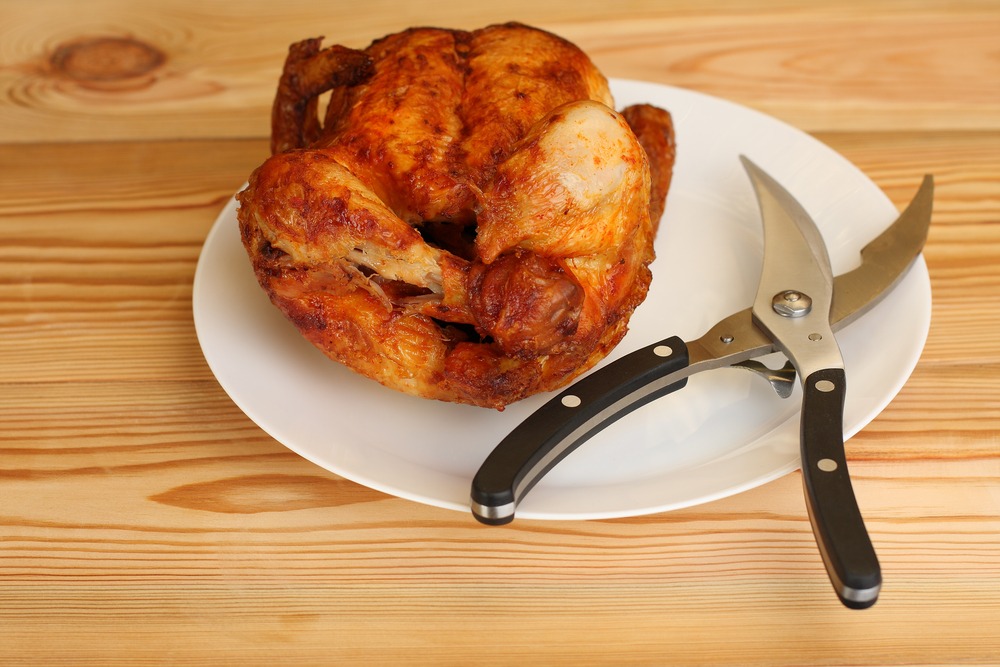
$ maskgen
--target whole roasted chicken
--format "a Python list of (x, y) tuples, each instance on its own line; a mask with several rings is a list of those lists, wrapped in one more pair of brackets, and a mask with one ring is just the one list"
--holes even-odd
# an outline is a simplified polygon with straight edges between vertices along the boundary
[[(380, 38), (364, 50), (321, 46), (321, 38), (292, 44), (279, 84), (272, 115), (272, 156), (256, 169), (238, 198), (241, 235), (259, 281), (271, 300), (307, 339), (332, 358), (389, 387), (423, 397), (499, 408), (532, 394), (562, 386), (598, 362), (623, 338), (631, 313), (647, 295), (654, 237), (671, 177), (674, 155), (673, 129), (668, 112), (643, 104), (615, 112), (606, 80), (578, 47), (550, 33), (516, 23), (470, 31), (418, 28)], [(318, 98), (329, 91), (329, 102), (321, 115)]]

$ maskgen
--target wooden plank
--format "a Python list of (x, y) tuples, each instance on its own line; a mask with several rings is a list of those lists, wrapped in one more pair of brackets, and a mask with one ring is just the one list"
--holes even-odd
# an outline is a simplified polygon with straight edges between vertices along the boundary
[[(319, 498), (344, 498), (318, 479), (284, 476), (282, 461), (266, 484), (242, 473), (239, 460), (189, 466), (155, 479), (183, 479), (192, 486), (226, 468), (226, 490), (241, 513), (202, 508), (199, 521), (142, 488), (144, 476), (121, 474), (92, 475), (75, 488), (64, 478), (18, 485), (57, 503), (68, 488), (81, 493), (77, 502), (61, 509), (61, 522), (23, 520), (6, 525), (5, 568), (13, 575), (0, 591), (5, 649), (42, 660), (62, 658), (86, 665), (123, 656), (142, 661), (169, 650), (171, 660), (203, 660), (219, 651), (257, 665), (281, 645), (286, 660), (315, 658), (321, 650), (334, 663), (361, 658), (421, 664), (457, 664), (464, 659), (498, 664), (531, 658), (551, 664), (599, 664), (606, 653), (681, 664), (801, 664), (835, 656), (843, 663), (907, 664), (987, 661), (999, 647), (994, 632), (1000, 612), (990, 599), (1000, 580), (995, 564), (997, 517), (965, 513), (976, 500), (989, 507), (990, 486), (969, 484), (967, 502), (945, 506), (934, 499), (955, 499), (940, 468), (966, 476), (971, 472), (935, 463), (910, 469), (911, 478), (870, 481), (861, 476), (863, 502), (887, 575), (887, 595), (872, 611), (856, 616), (829, 604), (831, 596), (802, 510), (799, 479), (794, 475), (731, 500), (640, 521), (525, 523), (497, 530), (478, 526), (467, 516), (372, 496), (349, 505), (309, 504)], [(58, 641), (36, 643), (41, 622)], [(929, 606), (950, 611), (944, 618), (915, 613)], [(948, 606), (957, 596), (966, 601), (960, 610)], [(121, 632), (125, 618), (138, 632)], [(115, 495), (94, 487), (111, 484)]]
[(818, 3), (793, 8), (734, 1), (712, 11), (690, 2), (672, 3), (653, 13), (600, 2), (528, 3), (487, 10), (443, 4), (404, 9), (383, 1), (366, 13), (333, 4), (324, 14), (311, 3), (247, 3), (237, 12), (193, 1), (133, 4), (111, 1), (81, 4), (64, 0), (47, 3), (48, 12), (36, 12), (30, 2), (5, 3), (0, 13), (0, 143), (56, 141), (267, 136), (269, 129), (269, 107), (288, 44), (323, 32), (329, 42), (363, 48), (370, 40), (415, 24), (470, 28), (515, 17), (557, 32), (578, 43), (609, 76), (649, 80), (699, 90), (751, 106), (809, 130), (931, 129), (958, 126), (971, 129), (995, 129), (1000, 121), (1000, 89), (987, 83), (1000, 78), (1000, 65), (993, 55), (996, 34), (1000, 34), (1000, 12), (990, 3), (927, 3), (914, 9), (905, 3), (886, 3), (864, 12), (845, 12), (842, 3)]

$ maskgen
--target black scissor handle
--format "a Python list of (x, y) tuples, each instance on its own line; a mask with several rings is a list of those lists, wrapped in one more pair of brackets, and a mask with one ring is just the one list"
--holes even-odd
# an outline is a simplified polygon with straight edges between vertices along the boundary
[(471, 509), (477, 520), (490, 525), (503, 525), (513, 520), (516, 506), (528, 491), (555, 465), (596, 433), (641, 406), (683, 387), (688, 375), (682, 372), (690, 366), (686, 343), (678, 337), (670, 337), (629, 354), (583, 378), (553, 398), (532, 414), (501, 441), (483, 463), (472, 482)]
[(846, 391), (846, 376), (844, 370), (839, 368), (815, 371), (804, 380), (800, 430), (801, 458), (807, 505), (814, 534), (831, 582), (843, 604), (854, 609), (868, 608), (876, 602), (882, 582), (880, 566), (857, 503), (848, 471), (843, 438), (843, 410)]

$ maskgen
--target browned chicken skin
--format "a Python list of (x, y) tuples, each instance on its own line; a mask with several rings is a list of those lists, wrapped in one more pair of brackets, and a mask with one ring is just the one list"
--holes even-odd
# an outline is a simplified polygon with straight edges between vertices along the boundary
[[(248, 187), (238, 195), (241, 235), (261, 286), (303, 335), (332, 358), (392, 388), (424, 397), (498, 408), (532, 394), (562, 386), (603, 358), (624, 336), (631, 313), (647, 294), (655, 233), (669, 185), (674, 156), (673, 128), (668, 112), (643, 104), (616, 113), (606, 80), (578, 47), (549, 33), (518, 24), (504, 24), (470, 32), (420, 27), (384, 37), (361, 52), (334, 45), (322, 50), (318, 38), (292, 45), (279, 85), (272, 118), (272, 156), (251, 175)], [(322, 123), (319, 117), (317, 97), (332, 90)]]

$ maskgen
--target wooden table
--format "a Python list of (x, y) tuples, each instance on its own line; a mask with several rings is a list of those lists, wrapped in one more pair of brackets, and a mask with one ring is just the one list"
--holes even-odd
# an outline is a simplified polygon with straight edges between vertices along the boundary
[[(6, 0), (0, 3), (0, 422), (0, 664), (188, 664), (667, 665), (797, 665), (1000, 664), (1000, 104), (1000, 6), (993, 2), (838, 2), (513, 0), (503, 3), (281, 2)], [(886, 575), (882, 598), (863, 613), (841, 608), (830, 590), (810, 533), (797, 474), (717, 502), (665, 514), (607, 521), (519, 522), (501, 531), (478, 525), (468, 515), (390, 497), (337, 477), (293, 454), (250, 422), (222, 390), (202, 357), (192, 322), (192, 281), (201, 245), (216, 216), (267, 150), (270, 101), (287, 44), (314, 34), (353, 47), (415, 23), (470, 28), (513, 18), (558, 32), (585, 48), (607, 75), (667, 83), (725, 97), (782, 119), (815, 135), (856, 163), (901, 207), (927, 172), (938, 178), (934, 220), (925, 254), (933, 288), (933, 320), (924, 353), (912, 377), (890, 406), (848, 445), (855, 486)]]

